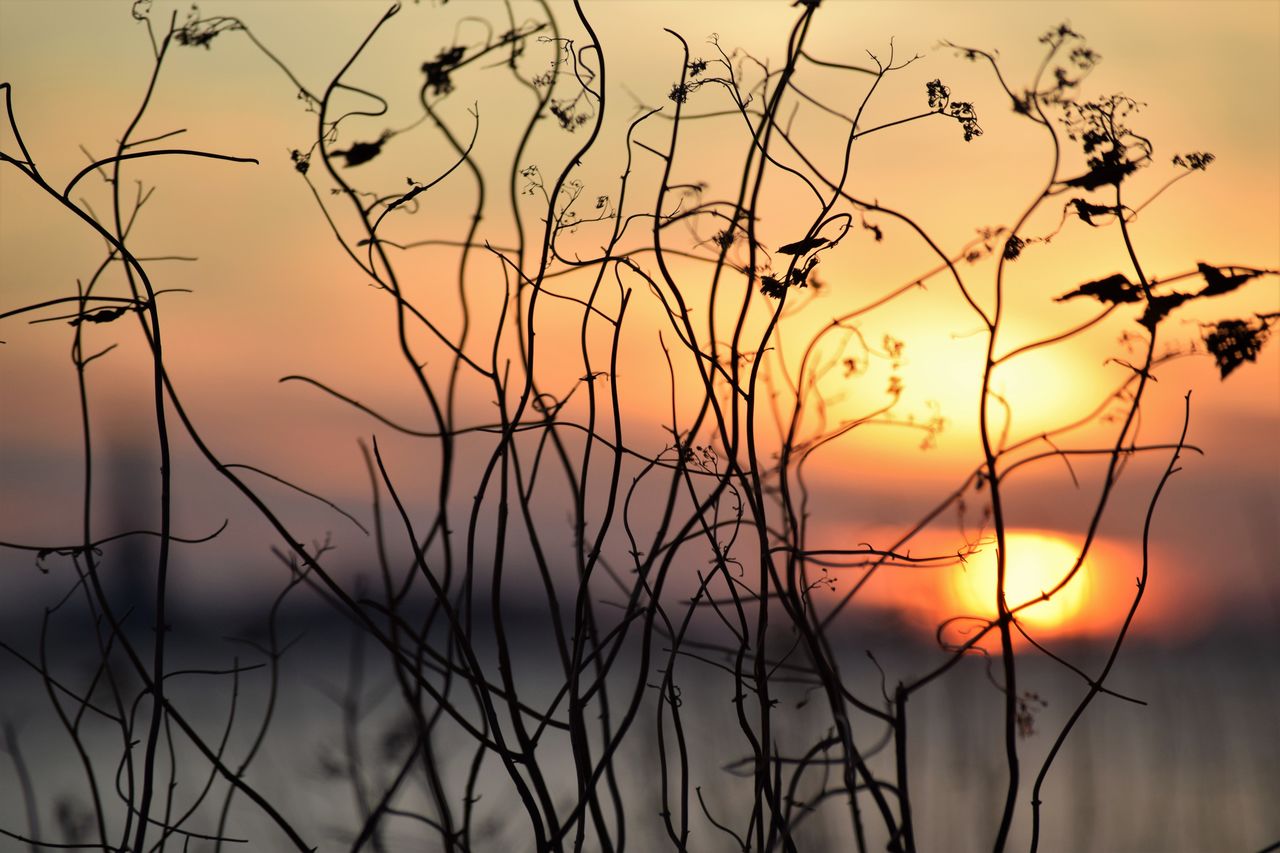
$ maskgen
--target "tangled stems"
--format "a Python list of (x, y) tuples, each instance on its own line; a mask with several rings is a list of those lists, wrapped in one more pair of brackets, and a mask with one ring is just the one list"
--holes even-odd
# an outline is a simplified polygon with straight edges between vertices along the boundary
[[(1018, 637), (1089, 686), (1034, 780), (1032, 847), (1040, 840), (1043, 781), (1069, 733), (1097, 693), (1127, 698), (1105, 686), (1146, 585), (1146, 571), (1104, 668), (1094, 677), (1031, 634), (1022, 611), (1056, 596), (1082, 571), (1129, 457), (1173, 448), (1175, 457), (1152, 493), (1146, 526), (1186, 441), (1139, 440), (1138, 428), (1163, 320), (1183, 303), (1235, 290), (1271, 270), (1207, 264), (1154, 281), (1141, 266), (1129, 226), (1150, 201), (1213, 157), (1180, 154), (1182, 173), (1132, 208), (1120, 190), (1153, 156), (1151, 142), (1125, 125), (1130, 101), (1074, 96), (1096, 59), (1066, 26), (1049, 31), (1045, 56), (1025, 92), (1011, 90), (992, 53), (950, 46), (993, 70), (996, 90), (1047, 134), (1042, 179), (1012, 223), (957, 246), (929, 234), (921, 216), (863, 192), (868, 139), (936, 129), (981, 145), (983, 100), (959, 101), (938, 77), (924, 85), (919, 104), (893, 104), (887, 83), (923, 59), (816, 59), (805, 46), (828, 9), (798, 3), (779, 66), (712, 41), (702, 57), (679, 32), (651, 64), (673, 79), (664, 102), (622, 118), (619, 63), (577, 0), (567, 22), (543, 2), (524, 20), (510, 4), (493, 21), (465, 14), (433, 35), (407, 108), (389, 81), (366, 82), (367, 60), (412, 11), (393, 5), (359, 35), (322, 86), (312, 86), (240, 19), (195, 12), (157, 38), (144, 3), (134, 9), (151, 34), (155, 62), (144, 100), (109, 158), (92, 159), (59, 189), (35, 164), (3, 87), (14, 152), (0, 159), (106, 244), (106, 258), (73, 296), (52, 293), (0, 312), (0, 321), (70, 322), (84, 462), (80, 529), (65, 542), (0, 542), (35, 554), (42, 569), (73, 568), (68, 584), (93, 618), (99, 690), (78, 688), (46, 653), (70, 608), (51, 607), (36, 671), (84, 772), (98, 849), (161, 850), (196, 837), (231, 846), (242, 804), (262, 810), (294, 848), (308, 850), (317, 830), (285, 815), (284, 798), (248, 780), (279, 724), (278, 700), (288, 683), (281, 614), (312, 593), (351, 628), (346, 687), (335, 691), (342, 746), (328, 768), (355, 809), (342, 843), (383, 852), (408, 830), (449, 851), (485, 850), (499, 824), (546, 851), (625, 850), (661, 837), (675, 850), (697, 849), (711, 833), (741, 849), (802, 851), (830, 812), (857, 850), (915, 851), (932, 816), (912, 791), (921, 770), (913, 699), (990, 641), (999, 644), (1005, 796), (991, 822), (996, 852), (1010, 845), (1022, 775)], [(369, 390), (290, 372), (289, 388), (319, 390), (369, 423), (358, 444), (368, 483), (368, 512), (356, 511), (270, 459), (226, 459), (184, 400), (159, 331), (169, 292), (133, 246), (144, 190), (129, 207), (122, 176), (156, 156), (204, 167), (257, 161), (134, 137), (176, 50), (243, 37), (313, 117), (304, 143), (286, 147), (297, 179), (354, 272), (387, 310), (397, 370), (411, 379), (410, 414), (392, 416)], [(954, 488), (883, 541), (831, 540), (814, 520), (825, 468), (870, 469), (844, 445), (873, 426), (891, 426), (935, 442), (945, 419), (908, 410), (902, 339), (873, 333), (887, 305), (928, 293), (939, 279), (985, 334), (977, 417), (980, 451)], [(229, 709), (210, 738), (166, 685), (178, 674), (167, 583), (173, 547), (212, 537), (177, 536), (171, 507), (185, 483), (173, 462), (179, 435), (271, 530), (284, 579), (266, 617), (261, 670), (235, 663), (208, 676), (229, 679)], [(920, 674), (889, 675), (879, 661), (879, 692), (855, 681), (842, 630), (862, 631), (857, 602), (910, 571), (936, 573), (976, 553), (988, 523), (997, 550), (994, 610), (962, 644), (939, 637), (945, 656)], [(127, 314), (137, 315), (154, 412), (146, 428), (159, 458), (158, 528), (102, 533), (89, 502), (97, 464), (89, 404), (93, 336)], [(1025, 404), (996, 394), (996, 374), (1028, 353), (1055, 348), (1124, 315), (1138, 305), (1145, 352), (1121, 384), (1050, 428), (1019, 438), (1010, 426)], [(1060, 460), (1080, 486), (1073, 459), (1102, 458), (1077, 559), (1035, 600), (1009, 603), (1006, 543), (1023, 510), (1006, 486), (1040, 460)], [(1089, 319), (1011, 348), (1010, 270), (1076, 221), (1122, 240), (1137, 283), (1118, 273), (1059, 296), (1103, 302)], [(136, 535), (155, 539), (153, 645), (146, 650), (100, 578), (104, 555)], [(907, 281), (846, 283), (857, 239), (908, 243), (926, 259)], [(976, 497), (986, 506), (982, 531), (936, 552), (913, 549), (944, 517)], [(1270, 314), (1250, 326), (1216, 325), (1215, 355), (1227, 370), (1257, 354)], [(309, 544), (270, 489), (281, 486), (342, 526)], [(740, 152), (724, 185), (689, 178), (691, 155), (711, 140), (717, 152)], [(369, 723), (369, 656), (380, 660), (393, 722)], [(656, 810), (643, 803), (628, 778), (636, 746), (652, 755)], [(107, 179), (113, 210), (104, 219), (71, 198), (94, 173)], [(106, 758), (79, 729), (89, 710), (112, 725), (118, 752)], [(856, 82), (855, 108), (808, 79), (815, 68)], [(391, 161), (422, 178), (390, 192), (366, 163)], [(1100, 443), (1071, 441), (1119, 405), (1116, 432)], [(1034, 232), (1047, 203), (1070, 193), (1054, 233)], [(1065, 138), (1081, 146), (1088, 170), (1064, 180)], [(457, 234), (438, 234), (423, 212), (457, 209)], [(265, 676), (267, 693), (252, 720), (240, 688)], [(499, 115), (488, 87), (509, 84), (523, 99)], [(503, 125), (520, 129), (495, 167), (492, 136)], [(203, 774), (187, 803), (180, 765), (199, 760)], [(809, 720), (789, 705), (794, 690), (819, 699)], [(461, 180), (476, 194), (471, 205), (451, 205), (447, 191)], [(346, 580), (347, 560), (371, 568), (372, 585)], [(710, 723), (731, 746), (708, 758)], [(428, 135), (445, 150), (439, 162), (422, 162)], [(41, 844), (38, 808), (20, 838)], [(415, 263), (418, 251), (450, 253), (448, 262)], [(118, 263), (127, 294), (105, 294)], [(121, 662), (144, 686), (132, 692), (115, 665)], [(839, 131), (826, 137), (805, 129), (819, 118)], [(33, 779), (21, 778), (25, 800), (39, 803)], [(99, 783), (116, 767), (116, 798)], [(240, 536), (235, 521), (213, 535)]]

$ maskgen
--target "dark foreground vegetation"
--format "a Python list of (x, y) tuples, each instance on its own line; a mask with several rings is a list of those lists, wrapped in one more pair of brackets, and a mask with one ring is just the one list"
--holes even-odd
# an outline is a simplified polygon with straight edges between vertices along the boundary
[[(378, 10), (322, 80), (294, 70), (295, 45), (260, 41), (252, 19), (132, 7), (155, 61), (135, 114), (120, 117), (114, 151), (92, 151), (78, 173), (50, 174), (23, 135), (23, 92), (3, 83), (5, 186), (22, 183), (104, 245), (100, 265), (26, 305), (1, 306), (6, 325), (34, 320), (69, 342), (79, 407), (81, 494), (58, 541), (4, 541), (59, 589), (0, 638), (26, 723), (5, 724), (11, 806), (1, 829), (12, 849), (191, 850), (744, 850), (1097, 849), (1094, 784), (1111, 791), (1120, 717), (1094, 706), (1179, 705), (1186, 697), (1129, 695), (1111, 679), (1147, 590), (1158, 501), (1189, 453), (1190, 395), (1176, 420), (1143, 423), (1144, 402), (1166, 363), (1207, 351), (1225, 379), (1255, 360), (1278, 315), (1213, 313), (1226, 296), (1273, 281), (1276, 271), (1213, 255), (1190, 269), (1151, 269), (1130, 229), (1152, 202), (1214, 164), (1211, 152), (1158, 155), (1133, 97), (1091, 93), (1088, 78), (1101, 57), (1066, 23), (1044, 32), (1039, 65), (1006, 69), (988, 46), (947, 44), (926, 59), (887, 43), (816, 56), (805, 45), (833, 8), (801, 0), (770, 58), (673, 31), (650, 71), (670, 82), (660, 104), (629, 96), (592, 24), (610, 5), (488, 5), (417, 34), (416, 81), (376, 79), (397, 27), (455, 7)], [(166, 309), (191, 295), (166, 282), (179, 258), (144, 250), (155, 160), (186, 160), (190, 169), (254, 170), (257, 159), (207, 148), (152, 113), (173, 62), (239, 40), (264, 70), (263, 95), (308, 116), (307, 136), (273, 142), (318, 210), (312, 239), (332, 242), (381, 308), (391, 361), (352, 386), (302, 373), (283, 377), (280, 393), (310, 394), (360, 418), (359, 443), (305, 448), (311, 467), (227, 455), (203, 426), (205, 389), (172, 371)], [(865, 518), (820, 525), (846, 501), (828, 473), (846, 467), (849, 494), (884, 474), (846, 446), (870, 430), (898, 431), (913, 454), (935, 445), (950, 416), (904, 403), (911, 355), (877, 315), (917, 296), (958, 315), (986, 347), (973, 379), (976, 424), (969, 472), (893, 533)], [(925, 129), (939, 140), (927, 163), (941, 196), (987, 191), (965, 171), (965, 147), (984, 144), (986, 111), (1015, 113), (1040, 140), (1024, 153), (1040, 170), (1017, 209), (961, 246), (933, 238), (927, 211), (901, 210), (861, 188), (867, 147)], [(178, 524), (175, 497), (188, 489), (178, 455), (197, 457), (271, 537), (272, 595), (222, 614), (173, 593), (174, 568), (247, 529), (204, 517), (198, 532)], [(1128, 517), (1134, 582), (1106, 642), (1069, 645), (1039, 634), (1021, 615), (1074, 583), (1114, 514)], [(1006, 534), (1025, 523), (1016, 483), (1042, 467), (1060, 466), (1079, 512), (1075, 557), (1030, 601), (1006, 597)], [(125, 338), (141, 342), (148, 401), (129, 428), (140, 459), (122, 503), (148, 502), (133, 515), (104, 513), (93, 495), (107, 455), (93, 407), (95, 373)], [(926, 645), (891, 612), (862, 605), (869, 590), (918, 572), (956, 568), (988, 544), (998, 552), (990, 615), (956, 615)], [(1002, 370), (1110, 328), (1115, 383), (1079, 398), (1051, 428), (1019, 428), (1030, 404), (1001, 392)], [(1058, 331), (1032, 339), (1010, 332), (1015, 272), (1065, 234), (1125, 258), (1122, 269), (1045, 293), (1035, 309)], [(927, 261), (899, 281), (856, 276), (863, 257), (883, 244), (910, 246)], [(1261, 798), (1226, 821), (1205, 819), (1193, 842), (1260, 843)], [(365, 476), (363, 507), (317, 490), (323, 469), (356, 454)], [(1132, 795), (1148, 834), (1118, 830), (1129, 844), (1173, 848), (1156, 807)], [(986, 89), (958, 92), (924, 66), (981, 68)], [(263, 274), (262, 289), (295, 287), (300, 317), (313, 290)], [(1237, 647), (1202, 665), (1229, 681)], [(326, 514), (322, 528), (296, 522), (299, 502)], [(1063, 770), (1065, 747), (1079, 736), (1106, 747), (1083, 747)], [(353, 333), (331, 342), (355, 355), (368, 344)], [(919, 77), (913, 100), (883, 94)], [(1206, 316), (1191, 339), (1180, 318)]]

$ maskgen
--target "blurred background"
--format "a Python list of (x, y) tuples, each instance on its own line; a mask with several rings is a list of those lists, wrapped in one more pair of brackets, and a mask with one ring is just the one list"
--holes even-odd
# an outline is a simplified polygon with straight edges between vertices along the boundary
[[(315, 120), (289, 81), (242, 33), (226, 32), (208, 46), (173, 51), (138, 137), (185, 130), (172, 144), (259, 159), (258, 165), (159, 157), (130, 164), (125, 178), (156, 189), (139, 216), (132, 241), (159, 287), (189, 289), (163, 297), (167, 366), (190, 417), (222, 460), (256, 466), (322, 495), (368, 526), (370, 481), (356, 440), (377, 435), (413, 510), (433, 506), (436, 455), (289, 375), (311, 376), (417, 428), (428, 418), (398, 353), (389, 304), (342, 252), (289, 155), (315, 138)], [(1147, 706), (1100, 696), (1070, 740), (1047, 787), (1046, 850), (1256, 850), (1280, 838), (1280, 729), (1274, 712), (1280, 688), (1280, 357), (1274, 344), (1222, 382), (1210, 356), (1193, 353), (1205, 322), (1280, 310), (1275, 275), (1175, 316), (1161, 328), (1171, 358), (1148, 391), (1140, 435), (1154, 444), (1176, 440), (1189, 389), (1191, 445), (1154, 514), (1150, 586), (1110, 685)], [(926, 110), (925, 82), (938, 78), (977, 109), (984, 135), (967, 144), (953, 122), (925, 120), (860, 141), (849, 186), (855, 195), (906, 211), (948, 252), (960, 252), (984, 228), (1009, 227), (1050, 175), (1052, 148), (1010, 108), (987, 66), (965, 61), (943, 42), (993, 51), (1015, 92), (1036, 72), (1042, 32), (1067, 20), (1103, 58), (1081, 88), (1086, 97), (1122, 91), (1144, 103), (1131, 125), (1155, 144), (1153, 165), (1131, 181), (1140, 200), (1174, 177), (1173, 154), (1209, 150), (1217, 159), (1145, 207), (1130, 229), (1147, 274), (1165, 278), (1207, 264), (1280, 267), (1280, 9), (1267, 3), (825, 3), (806, 48), (813, 57), (858, 64), (919, 57), (885, 80), (862, 120), (871, 126)], [(901, 375), (903, 418), (946, 420), (925, 450), (917, 428), (856, 430), (810, 472), (813, 548), (892, 541), (978, 464), (977, 404), (984, 340), (959, 296), (938, 276), (859, 322), (868, 341), (901, 340), (901, 365), (869, 358), (859, 391), (832, 390), (832, 417), (854, 417), (878, 401), (891, 374)], [(115, 146), (147, 88), (152, 44), (126, 2), (0, 0), (0, 78), (12, 84), (13, 115), (39, 168), (56, 187)], [(69, 327), (52, 310), (0, 322), (0, 542), (49, 548), (79, 542), (84, 460)], [(288, 579), (273, 532), (180, 434), (175, 440), (175, 533), (210, 542), (176, 546), (171, 587), (176, 656), (227, 664)], [(795, 10), (786, 2), (655, 2), (587, 4), (609, 65), (604, 140), (581, 167), (585, 198), (616, 193), (626, 127), (643, 107), (666, 106), (683, 54), (664, 26), (687, 38), (693, 58), (740, 50), (778, 67)], [(351, 820), (332, 811), (342, 785), (321, 764), (343, 720), (335, 695), (350, 686), (350, 661), (366, 657), (370, 742), (395, 725), (383, 666), (371, 648), (354, 651), (339, 619), (304, 588), (285, 607), (288, 633), (304, 638), (291, 653), (278, 730), (256, 772), (262, 785), (292, 791), (291, 814), (339, 839)], [(975, 657), (922, 696), (912, 749), (923, 849), (985, 849), (1002, 788), (998, 693)], [(89, 330), (91, 349), (117, 348), (93, 364), (90, 400), (97, 461), (91, 498), (98, 535), (157, 527), (158, 481), (148, 353), (129, 319)], [(836, 630), (854, 689), (877, 690), (864, 651), (871, 649), (896, 681), (940, 660), (933, 632), (945, 618), (981, 610), (977, 564), (881, 576), (864, 588)], [(486, 28), (542, 18), (538, 4), (409, 3), (352, 68), (349, 80), (388, 99), (387, 115), (344, 124), (344, 145), (415, 123), (422, 63), (449, 46), (484, 41)], [(1132, 598), (1146, 504), (1168, 456), (1130, 461), (1072, 605), (1036, 626), (1086, 672), (1096, 672)], [(103, 242), (7, 164), (0, 172), (0, 312), (73, 293), (102, 259)], [(1006, 350), (1085, 321), (1097, 307), (1052, 298), (1130, 266), (1118, 236), (1067, 223), (1051, 203), (1021, 233), (1054, 236), (1009, 266)], [(996, 385), (1013, 404), (1011, 437), (1030, 438), (1097, 404), (1127, 376), (1125, 340), (1137, 311), (1120, 311), (1086, 335), (1008, 365)], [(323, 88), (383, 11), (382, 3), (208, 2), (200, 14), (239, 16), (312, 91)], [(900, 222), (867, 216), (885, 239), (859, 229), (820, 267), (824, 291), (790, 321), (796, 343), (838, 315), (923, 276), (937, 261)], [(501, 69), (470, 66), (437, 111), (466, 140), (477, 119), (475, 161), (497, 177), (480, 235), (501, 247), (513, 238), (504, 185), (530, 96)], [(618, 376), (633, 446), (657, 455), (672, 438), (651, 412), (690, 405), (691, 365), (677, 363), (674, 391), (660, 365), (661, 308), (638, 287)], [(1034, 547), (1079, 547), (1102, 468), (1048, 461), (1010, 482), (1013, 527)], [(74, 754), (62, 739), (39, 678), (14, 654), (0, 654), (4, 708), (50, 809), (81, 797)], [(66, 558), (0, 547), (0, 641), (35, 656), (44, 612), (66, 594), (75, 577)], [(351, 587), (373, 580), (369, 539), (354, 522), (266, 477), (253, 481), (304, 541), (331, 542), (330, 564)], [(739, 115), (693, 124), (671, 180), (731, 188), (748, 142)], [(433, 178), (454, 162), (451, 150), (429, 121), (396, 137), (388, 156), (358, 168), (361, 185), (391, 193)], [(445, 329), (458, 328), (456, 248), (442, 244), (403, 254), (405, 286)], [(476, 190), (460, 169), (395, 229), (398, 240), (463, 240)], [(103, 578), (136, 625), (148, 625), (155, 542), (132, 536), (103, 551)], [(1047, 701), (1024, 744), (1032, 767), (1088, 685), (1042, 658), (1027, 655), (1025, 683)], [(738, 749), (713, 714), (691, 717), (703, 754), (697, 771), (734, 811), (722, 760)], [(797, 237), (786, 223), (813, 217), (813, 199), (782, 179), (770, 186), (762, 227), (774, 247)], [(794, 133), (833, 172), (843, 145), (838, 122), (810, 110), (796, 114)], [(53, 617), (50, 651), (69, 672), (91, 660), (74, 603)], [(851, 113), (866, 91), (859, 78), (813, 66), (801, 85)], [(523, 162), (554, 176), (579, 141), (545, 122)], [(498, 266), (475, 260), (478, 354), (502, 285)], [(912, 546), (946, 553), (976, 525), (974, 509), (965, 521), (950, 515)], [(492, 418), (491, 391), (479, 383), (462, 386), (459, 410), (479, 423)], [(546, 616), (514, 595), (510, 617), (536, 650)], [(462, 443), (458, 507), (466, 507), (485, 443)], [(690, 707), (721, 707), (732, 685), (690, 677)], [(102, 216), (111, 208), (105, 182), (90, 175), (74, 195)], [(190, 686), (197, 721), (216, 730), (228, 713)], [(549, 500), (536, 516), (569, 547), (566, 509)], [(597, 252), (608, 232), (588, 225), (564, 238), (568, 249)], [(637, 207), (651, 205), (658, 163), (636, 163)], [(494, 842), (524, 848), (493, 794)], [(522, 678), (553, 683), (552, 662), (530, 651)], [(814, 819), (810, 850), (839, 841), (845, 828)], [(581, 367), (550, 343), (548, 368), (572, 382)], [(689, 111), (725, 109), (725, 97), (707, 87), (690, 95)], [(634, 797), (647, 798), (644, 739), (636, 739)], [(586, 40), (568, 5), (551, 4), (568, 38)], [(532, 74), (553, 56), (550, 45), (531, 43), (523, 60)], [(972, 265), (979, 299), (990, 299), (993, 263)], [(159, 27), (189, 7), (156, 1), (149, 12)], [(1078, 432), (1076, 447), (1105, 442), (1111, 423)], [(244, 676), (245, 708), (264, 698), (262, 678)], [(0, 806), (0, 827), (17, 826), (23, 813), (14, 800)], [(548, 330), (569, 329), (573, 313), (546, 308)], [(676, 271), (699, 289), (706, 272), (690, 262)], [(696, 850), (729, 842), (704, 824)], [(105, 277), (101, 292), (126, 292), (118, 269)], [(658, 146), (668, 125), (653, 123), (641, 138)], [(830, 601), (849, 591), (850, 578), (835, 577)], [(541, 199), (521, 198), (529, 228)], [(6, 125), (0, 151), (17, 151)]]

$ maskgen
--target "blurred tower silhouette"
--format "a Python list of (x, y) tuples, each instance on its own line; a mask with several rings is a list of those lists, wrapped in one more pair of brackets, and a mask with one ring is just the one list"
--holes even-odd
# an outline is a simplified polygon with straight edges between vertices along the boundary
[[(109, 431), (102, 456), (105, 485), (105, 502), (99, 505), (96, 535), (110, 535), (134, 531), (158, 531), (160, 524), (159, 489), (159, 465), (154, 449), (118, 427)], [(142, 637), (151, 632), (155, 618), (154, 579), (159, 548), (158, 537), (144, 534), (127, 536), (109, 543), (103, 550), (101, 561), (101, 576), (111, 607), (131, 635)]]

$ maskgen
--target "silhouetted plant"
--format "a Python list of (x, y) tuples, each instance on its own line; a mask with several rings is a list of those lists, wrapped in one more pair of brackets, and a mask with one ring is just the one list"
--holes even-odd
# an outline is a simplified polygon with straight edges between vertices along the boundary
[[(1022, 739), (1036, 731), (1048, 699), (1019, 685), (1018, 651), (1048, 655), (1088, 686), (1033, 781), (1031, 849), (1040, 842), (1041, 788), (1062, 743), (1108, 677), (1146, 587), (1150, 510), (1133, 603), (1101, 669), (1090, 674), (1039, 639), (1018, 614), (1066, 588), (1088, 557), (1127, 458), (1161, 452), (1169, 463), (1150, 496), (1151, 508), (1187, 447), (1185, 422), (1176, 438), (1143, 443), (1136, 433), (1145, 389), (1165, 360), (1155, 345), (1173, 310), (1234, 291), (1273, 270), (1207, 263), (1157, 280), (1145, 272), (1127, 228), (1143, 207), (1125, 201), (1132, 177), (1155, 166), (1153, 143), (1128, 125), (1141, 105), (1125, 95), (1083, 99), (1075, 95), (1100, 57), (1066, 24), (1045, 33), (1041, 71), (1016, 92), (998, 72), (993, 83), (1048, 142), (1050, 179), (1009, 226), (983, 229), (972, 243), (945, 251), (910, 214), (856, 194), (850, 183), (857, 139), (940, 117), (956, 121), (965, 142), (982, 144), (976, 102), (956, 100), (938, 77), (925, 84), (925, 104), (874, 127), (863, 117), (881, 82), (919, 60), (871, 56), (867, 67), (811, 57), (803, 48), (821, 4), (799, 0), (781, 67), (710, 42), (709, 58), (694, 58), (680, 34), (665, 104), (639, 106), (620, 140), (606, 135), (605, 116), (615, 114), (606, 53), (579, 3), (569, 39), (543, 3), (534, 21), (482, 22), (483, 39), (423, 42), (415, 123), (386, 128), (389, 100), (345, 80), (400, 9), (388, 8), (324, 87), (309, 87), (241, 20), (196, 10), (156, 35), (147, 2), (132, 7), (156, 48), (148, 96), (109, 157), (94, 160), (60, 191), (23, 140), (16, 93), (2, 85), (11, 143), (0, 159), (107, 244), (104, 262), (74, 294), (4, 311), (0, 319), (59, 309), (69, 324), (82, 414), (85, 481), (79, 533), (60, 543), (3, 543), (31, 551), (43, 571), (69, 572), (66, 598), (48, 608), (36, 658), (4, 645), (38, 674), (83, 768), (90, 805), (64, 796), (53, 809), (63, 843), (41, 836), (35, 791), (27, 833), (0, 831), (35, 848), (65, 846), (141, 851), (204, 842), (219, 850), (238, 840), (232, 802), (247, 798), (296, 850), (314, 850), (323, 827), (299, 825), (281, 797), (251, 779), (273, 729), (288, 641), (280, 636), (281, 609), (304, 586), (345, 617), (352, 636), (344, 683), (324, 687), (342, 719), (340, 738), (323, 745), (310, 770), (348, 789), (357, 824), (333, 829), (349, 849), (391, 850), (390, 828), (405, 826), (443, 850), (500, 849), (491, 827), (515, 825), (536, 850), (623, 850), (631, 826), (656, 819), (674, 850), (697, 849), (711, 836), (741, 850), (801, 850), (815, 813), (843, 809), (844, 847), (917, 850), (908, 746), (911, 701), (970, 655), (988, 655), (1003, 705), (1005, 786), (990, 845), (1005, 850), (1022, 790)], [(257, 161), (134, 138), (172, 47), (220, 48), (214, 38), (246, 38), (282, 73), (316, 121), (311, 137), (281, 145), (345, 255), (393, 310), (395, 340), (427, 425), (409, 426), (318, 377), (286, 376), (368, 416), (377, 431), (360, 442), (371, 498), (366, 523), (325, 497), (257, 465), (228, 461), (206, 441), (165, 361), (160, 295), (130, 236), (148, 193), (128, 199), (122, 174), (131, 159), (179, 155), (242, 164)], [(862, 317), (936, 278), (955, 289), (987, 341), (978, 406), (981, 456), (967, 477), (892, 541), (830, 547), (814, 535), (808, 468), (842, 437), (873, 423), (916, 432), (927, 449), (947, 425), (940, 410), (902, 411), (907, 345), (861, 327)], [(263, 663), (187, 672), (167, 655), (169, 548), (180, 541), (172, 521), (173, 443), (179, 433), (275, 532), (283, 582), (258, 636), (239, 638)], [(995, 617), (961, 617), (937, 628), (943, 656), (926, 670), (891, 680), (875, 655), (880, 691), (856, 691), (834, 623), (868, 583), (905, 567), (954, 565), (976, 552), (986, 536), (997, 544)], [(99, 536), (89, 492), (96, 461), (87, 393), (86, 335), (131, 314), (150, 355), (153, 434), (160, 464), (159, 528)], [(1005, 597), (1009, 476), (1039, 460), (1105, 459), (1076, 561), (1039, 599), (1015, 604)], [(1117, 310), (1133, 312), (1138, 354), (1122, 384), (1056, 427), (1017, 441), (1009, 436), (1015, 406), (993, 389), (993, 374), (1020, 355), (1077, 337)], [(1056, 300), (1097, 299), (1101, 311), (1085, 323), (1011, 349), (1004, 341), (1006, 270), (1053, 239), (1033, 231), (1033, 213), (1061, 205), (1063, 229), (1076, 219), (1119, 240), (1133, 268), (1079, 285)], [(883, 242), (917, 238), (935, 257), (930, 269), (859, 303), (854, 293), (808, 334), (798, 317), (838, 288), (817, 267), (854, 240)], [(373, 582), (341, 582), (330, 539), (306, 543), (258, 483), (262, 477), (324, 504), (360, 528)], [(516, 142), (509, 170), (494, 174), (473, 151), (486, 107), (477, 98), (466, 128), (455, 127), (439, 107), (481, 89), (488, 74), (510, 74), (530, 95), (527, 113), (502, 116)], [(440, 242), (413, 215), (455, 170), (475, 189), (472, 208), (445, 207), (465, 228), (452, 272), (432, 266), (431, 298), (419, 297), (405, 253)], [(747, 145), (733, 186), (681, 182), (675, 163), (698, 128), (727, 114)], [(158, 542), (145, 626), (111, 594), (100, 573), (105, 548), (139, 535)], [(1202, 340), (1225, 378), (1262, 348), (1277, 314), (1207, 324)], [(215, 676), (231, 700), (222, 731), (200, 731), (167, 683)], [(739, 752), (714, 754), (716, 777), (742, 801), (727, 814), (703, 775), (710, 764), (687, 726), (700, 713), (733, 731)], [(49, 634), (87, 624), (98, 663), (86, 686), (48, 660)], [(868, 84), (851, 116), (799, 85), (811, 64)], [(658, 814), (628, 792), (624, 750), (649, 735)], [(430, 506), (406, 498), (409, 465), (385, 437), (413, 439), (435, 466)], [(802, 138), (790, 119), (797, 104), (837, 119), (846, 130), (836, 142)], [(927, 527), (949, 512), (962, 518), (957, 547), (923, 555), (911, 550)], [(605, 157), (622, 143), (624, 167), (615, 185), (598, 186), (579, 171), (586, 156)], [(631, 329), (657, 340), (662, 362), (629, 368), (619, 353)], [(766, 176), (800, 186), (794, 215), (767, 217)], [(72, 193), (94, 171), (107, 179), (113, 214), (100, 216)], [(91, 712), (119, 731), (111, 758), (84, 739), (80, 719)], [(660, 412), (623, 401), (637, 386), (665, 380), (671, 403)], [(449, 162), (422, 162), (407, 134), (437, 132), (451, 151)], [(511, 227), (499, 238), (479, 226), (495, 206), (493, 186), (504, 188)], [(366, 653), (380, 653), (390, 676), (376, 703), (366, 693)], [(391, 190), (359, 167), (376, 159), (417, 175)], [(560, 133), (560, 165), (534, 162), (530, 139)], [(1201, 152), (1174, 156), (1175, 182), (1215, 161)], [(264, 707), (239, 708), (240, 683), (266, 679)], [(1107, 428), (1103, 444), (1056, 445), (1084, 424)], [(689, 706), (692, 683), (723, 688), (720, 707)], [(556, 673), (554, 684), (521, 669), (535, 650)], [(107, 269), (122, 269), (128, 296), (101, 295)], [(960, 58), (998, 69), (994, 53), (950, 44)], [(661, 177), (641, 190), (637, 157), (655, 158)], [(543, 622), (526, 631), (512, 614), (514, 595)], [(858, 384), (859, 398), (838, 410), (834, 381)], [(1077, 144), (1084, 172), (1060, 164), (1062, 140)], [(648, 298), (662, 328), (646, 330), (636, 318)], [(977, 295), (983, 261), (994, 267), (991, 297)], [(192, 791), (178, 766), (200, 767), (205, 779)], [(663, 447), (643, 449), (655, 420), (664, 428)], [(398, 701), (396, 713), (372, 723), (373, 706)], [(1198, 276), (1205, 286), (1195, 291), (1167, 287)], [(16, 734), (6, 726), (7, 751), (19, 762)], [(337, 107), (349, 95), (366, 108)]]

